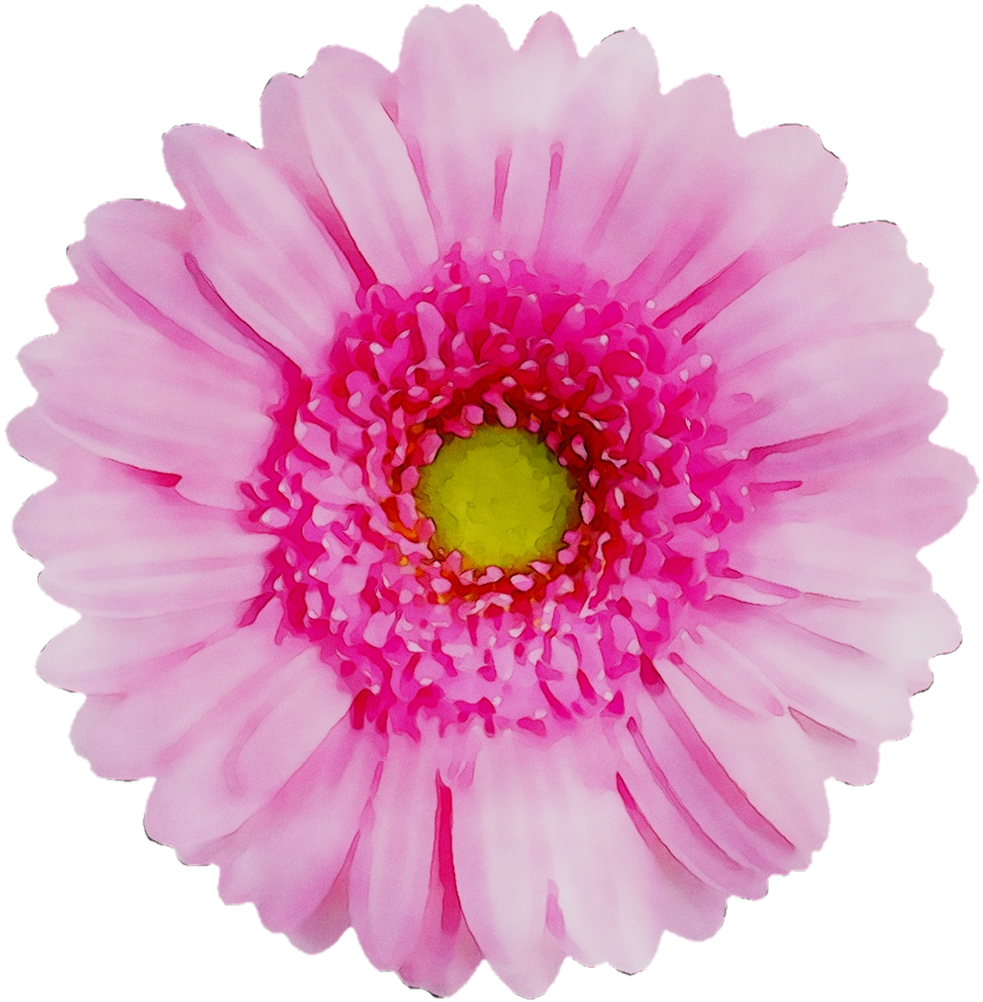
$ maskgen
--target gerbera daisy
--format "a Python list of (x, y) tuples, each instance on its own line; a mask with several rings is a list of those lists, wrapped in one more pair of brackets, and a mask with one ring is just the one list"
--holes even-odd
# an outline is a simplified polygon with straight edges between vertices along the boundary
[(957, 521), (974, 479), (964, 459), (927, 442), (943, 401), (926, 383), (939, 351), (915, 326), (930, 288), (890, 223), (832, 227), (845, 173), (811, 131), (794, 125), (737, 137), (721, 81), (705, 77), (662, 95), (649, 43), (633, 31), (611, 36), (582, 60), (557, 16), (539, 19), (519, 52), (477, 7), (426, 12), (412, 21), (395, 74), (350, 50), (326, 48), (305, 77), (277, 76), (264, 93), (262, 150), (208, 127), (184, 126), (167, 135), (164, 155), (185, 207), (121, 201), (95, 210), (71, 256), (80, 281), (51, 295), (59, 331), (22, 354), (40, 400), (11, 430), (16, 447), (60, 478), (22, 511), (20, 540), (47, 564), (41, 583), (83, 618), (44, 649), (39, 670), (50, 682), (89, 694), (73, 738), (101, 775), (156, 778), (146, 830), (188, 862), (219, 864), (224, 899), (255, 902), (264, 923), (308, 951), (324, 949), (352, 924), (371, 962), (439, 995), (455, 991), (483, 958), (520, 995), (542, 993), (565, 957), (635, 972), (649, 963), (664, 930), (699, 939), (717, 930), (728, 895), (761, 896), (769, 876), (805, 866), (826, 835), (825, 777), (863, 783), (874, 776), (878, 743), (908, 732), (910, 695), (929, 684), (927, 658), (958, 643), (957, 626), (914, 554)]

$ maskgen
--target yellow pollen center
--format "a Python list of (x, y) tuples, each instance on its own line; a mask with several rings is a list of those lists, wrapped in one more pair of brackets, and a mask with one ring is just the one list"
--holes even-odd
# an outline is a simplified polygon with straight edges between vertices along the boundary
[(576, 492), (568, 471), (560, 465), (552, 451), (532, 434), (524, 430), (483, 424), (468, 438), (453, 437), (445, 442), (432, 462), (420, 470), (420, 481), (414, 493), (420, 511), (435, 524), (434, 543), (439, 554), (459, 550), (466, 564), (480, 568), (496, 566), (506, 570), (518, 570), (537, 560), (551, 560), (561, 547), (563, 534), (573, 525), (576, 511)]

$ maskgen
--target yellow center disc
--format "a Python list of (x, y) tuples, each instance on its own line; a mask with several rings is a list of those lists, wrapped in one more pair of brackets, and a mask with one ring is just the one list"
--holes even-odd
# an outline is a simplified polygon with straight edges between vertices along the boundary
[(515, 571), (537, 560), (551, 560), (562, 546), (562, 536), (573, 524), (576, 511), (576, 492), (568, 471), (560, 465), (552, 451), (529, 431), (483, 424), (468, 438), (452, 437), (441, 447), (432, 463), (422, 468), (420, 481), (414, 493), (420, 511), (435, 524), (434, 544), (439, 554), (460, 551), (466, 565), (480, 568), (495, 566)]

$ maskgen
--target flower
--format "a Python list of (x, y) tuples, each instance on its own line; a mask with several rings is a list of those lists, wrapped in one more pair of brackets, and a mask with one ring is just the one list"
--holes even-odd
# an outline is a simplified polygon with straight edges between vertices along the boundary
[(39, 669), (50, 682), (89, 694), (73, 737), (98, 772), (118, 778), (155, 777), (146, 830), (192, 863), (218, 863), (224, 899), (255, 902), (263, 921), (309, 951), (326, 948), (351, 923), (372, 962), (440, 995), (456, 990), (482, 957), (521, 995), (544, 991), (564, 956), (632, 971), (647, 965), (664, 930), (698, 938), (716, 931), (728, 895), (761, 896), (769, 875), (803, 867), (826, 834), (824, 779), (871, 780), (879, 743), (907, 732), (910, 694), (929, 685), (927, 657), (956, 645), (959, 632), (914, 554), (957, 521), (974, 479), (964, 459), (927, 442), (943, 404), (927, 384), (938, 350), (915, 326), (930, 291), (893, 225), (831, 226), (845, 175), (811, 131), (788, 126), (738, 138), (719, 79), (701, 78), (662, 96), (648, 43), (632, 31), (612, 36), (581, 61), (558, 17), (541, 18), (518, 53), (476, 7), (450, 14), (428, 9), (411, 24), (396, 74), (348, 50), (326, 49), (305, 78), (276, 77), (263, 96), (264, 148), (258, 151), (218, 131), (190, 125), (168, 134), (164, 153), (186, 208), (125, 201), (97, 209), (71, 255), (80, 280), (50, 300), (60, 331), (23, 352), (40, 401), (11, 428), (16, 447), (58, 473), (58, 483), (29, 502), (17, 522), (22, 544), (45, 561), (44, 587), (84, 616), (44, 650)]

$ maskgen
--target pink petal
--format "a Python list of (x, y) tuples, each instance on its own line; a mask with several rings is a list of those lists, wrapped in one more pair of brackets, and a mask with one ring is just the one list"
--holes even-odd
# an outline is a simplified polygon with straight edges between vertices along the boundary
[(771, 445), (844, 428), (885, 408), (901, 409), (901, 400), (911, 407), (928, 401), (927, 378), (939, 360), (939, 350), (933, 339), (910, 324), (925, 309), (930, 291), (923, 269), (907, 259), (903, 238), (895, 226), (885, 223), (869, 223), (836, 230), (802, 257), (771, 274), (699, 332), (698, 343), (719, 366), (721, 390), (710, 410), (710, 419), (728, 428), (728, 448), (734, 451)]
[[(108, 305), (121, 320), (108, 326), (128, 333), (130, 353), (145, 351), (143, 366), (154, 369), (162, 354), (179, 362), (165, 399), (160, 387), (147, 401), (132, 400), (138, 414), (130, 416), (130, 424), (106, 415), (94, 419), (117, 437), (103, 435), (104, 450), (145, 451), (154, 444), (175, 451), (175, 432), (152, 418), (159, 412), (180, 427), (192, 419), (228, 434), (193, 435), (178, 458), (185, 461), (174, 470), (183, 476), (178, 491), (195, 500), (207, 501), (226, 492), (234, 507), (242, 500), (228, 483), (247, 477), (272, 430), (266, 413), (277, 405), (282, 391), (281, 376), (261, 347), (243, 334), (242, 325), (223, 304), (212, 301), (213, 293), (188, 262), (189, 213), (151, 202), (127, 200), (103, 205), (88, 216), (86, 238), (68, 250), (85, 290)], [(81, 319), (69, 290), (56, 290), (50, 302), (56, 317), (70, 333), (80, 318), (84, 330), (87, 310), (83, 303)], [(133, 427), (145, 407), (143, 426), (153, 443), (132, 441)], [(228, 407), (228, 414), (218, 414), (204, 402), (214, 395)], [(199, 396), (193, 392), (198, 382), (207, 383), (210, 393)], [(139, 336), (133, 337), (133, 318), (139, 320)], [(157, 460), (141, 463), (157, 468)], [(127, 347), (117, 343), (114, 347), (121, 352)]]
[(405, 35), (396, 82), (397, 126), (413, 158), (429, 204), (442, 252), (460, 240), (468, 250), (489, 250), (488, 238), (494, 217), (497, 159), (504, 152), (498, 108), (514, 96), (508, 89), (508, 72), (516, 57), (501, 27), (479, 7), (467, 6), (450, 13), (427, 7), (410, 22)]
[(202, 608), (154, 618), (114, 620), (87, 616), (49, 641), (40, 654), (37, 667), (39, 675), (47, 682), (65, 689), (92, 694), (113, 694), (131, 690), (136, 680), (165, 670), (201, 648), (238, 629), (247, 610), (244, 603), (210, 605)]
[(253, 638), (252, 645), (265, 654), (265, 664), (210, 709), (168, 752), (147, 806), (146, 829), (151, 838), (174, 847), (185, 861), (196, 861), (211, 842), (237, 829), (245, 820), (270, 801), (324, 739), (325, 733), (347, 713), (351, 700), (314, 651), (306, 650), (287, 662), (269, 638)]
[[(597, 253), (598, 263), (614, 278), (626, 264), (635, 268), (618, 289), (620, 296), (644, 301), (651, 296), (659, 327), (674, 326), (683, 332), (697, 327), (743, 294), (778, 265), (797, 256), (814, 239), (828, 230), (847, 179), (842, 164), (823, 147), (817, 135), (803, 126), (781, 126), (738, 139), (733, 132), (727, 93), (719, 79), (705, 77), (687, 82), (665, 97), (642, 154), (611, 216)], [(622, 244), (625, 233), (638, 234), (635, 243)], [(654, 246), (647, 254), (643, 237)]]
[[(773, 796), (763, 802), (731, 770), (731, 761), (716, 754), (716, 731), (705, 728), (706, 714), (698, 721), (677, 697), (677, 688), (664, 687), (649, 700), (641, 699), (625, 731), (618, 734), (623, 760), (622, 773), (628, 789), (642, 813), (672, 854), (699, 878), (730, 893), (754, 898), (764, 893), (766, 876), (804, 866), (809, 852), (820, 844), (825, 832), (825, 805), (820, 780), (818, 800), (791, 820), (783, 808), (771, 814)], [(797, 789), (800, 779), (807, 786), (809, 772), (803, 774), (793, 759), (783, 759), (779, 763), (759, 762), (762, 773), (770, 774), (767, 780), (786, 794)], [(764, 732), (773, 730), (768, 715), (761, 720), (741, 707), (707, 699), (705, 691), (699, 695), (721, 719), (714, 718), (710, 726), (726, 729), (732, 717), (739, 726), (751, 718)], [(807, 789), (795, 798), (796, 806), (803, 809), (816, 792)]]
[[(432, 224), (410, 157), (385, 106), (391, 87), (391, 76), (384, 68), (360, 53), (338, 47), (324, 48), (306, 76), (300, 79), (284, 74), (272, 79), (263, 95), (263, 120), (266, 151), (281, 170), (291, 179), (343, 250), (354, 256), (356, 272), (360, 261), (380, 281), (409, 290), (417, 289), (439, 255)], [(367, 285), (372, 279), (359, 275)]]
[(790, 523), (771, 525), (766, 531), (758, 531), (729, 551), (729, 565), (732, 570), (801, 592), (808, 592), (834, 598), (855, 600), (890, 596), (926, 590), (929, 584), (929, 574), (917, 560), (911, 548), (889, 539), (876, 538), (854, 530), (821, 523)]
[(483, 744), (476, 756), (473, 783), (454, 787), (456, 876), (465, 915), (482, 952), (499, 975), (518, 993), (531, 996), (545, 989), (545, 979), (555, 974), (556, 955), (550, 937), (555, 937), (562, 950), (586, 965), (608, 962), (620, 970), (635, 972), (649, 964), (664, 929), (700, 939), (715, 932), (723, 918), (724, 894), (708, 887), (674, 860), (633, 803), (627, 802), (616, 778), (616, 763), (601, 732), (594, 747), (563, 740), (549, 747), (527, 746), (520, 736), (501, 732)]
[[(601, 278), (611, 284), (626, 277), (644, 252), (631, 253), (625, 246), (631, 232), (644, 234), (645, 250), (649, 250), (659, 231), (649, 226), (647, 218), (633, 218), (631, 227), (618, 226), (617, 209), (644, 147), (664, 112), (655, 57), (648, 39), (634, 30), (615, 33), (602, 41), (584, 59), (548, 126), (552, 142), (551, 182), (542, 236), (536, 259), (545, 267), (555, 269), (559, 263), (587, 262), (591, 277)], [(607, 239), (615, 242), (619, 259), (613, 272), (605, 259), (604, 234), (613, 221), (618, 230)], [(645, 185), (664, 171), (643, 173)]]
[(253, 472), (273, 429), (266, 412), (277, 401), (278, 379), (267, 367), (265, 388), (238, 372), (238, 363), (200, 346), (175, 344), (119, 303), (112, 309), (75, 285), (54, 291), (49, 303), (62, 328), (58, 334), (33, 341), (21, 352), (21, 362), (40, 394), (40, 412), (66, 437), (98, 454), (139, 468), (180, 475), (179, 493), (196, 501), (241, 509), (243, 502), (237, 484)]
[[(502, 130), (505, 137), (504, 156), (498, 151), (502, 165), (507, 160), (507, 172), (498, 169), (492, 212), (501, 217), (497, 233), (497, 243), (527, 260), (532, 259), (539, 244), (545, 219), (556, 150), (553, 133), (549, 126), (564, 101), (567, 89), (581, 61), (568, 28), (556, 14), (545, 14), (535, 22), (517, 55), (512, 83), (512, 98), (497, 98), (495, 113), (502, 122)], [(496, 211), (498, 200), (502, 206)]]
[(437, 800), (434, 821), (434, 847), (426, 905), (422, 916), (416, 944), (399, 969), (399, 975), (410, 987), (421, 987), (441, 997), (453, 994), (469, 979), (482, 957), (462, 913), (454, 870), (453, 843), (453, 799), (450, 789), (438, 780), (436, 784)]
[(274, 931), (296, 931), (309, 946), (323, 915), (314, 914), (324, 904), (335, 915), (340, 905), (329, 897), (346, 864), (366, 806), (373, 794), (382, 753), (370, 736), (353, 730), (346, 718), (332, 729), (317, 749), (271, 800), (215, 849), (213, 860), (221, 866), (220, 892), (227, 903), (254, 901), (265, 925)]
[(85, 239), (69, 248), (69, 256), (85, 287), (97, 297), (123, 306), (122, 315), (137, 315), (152, 331), (214, 366), (220, 367), (227, 377), (248, 380), (269, 391), (277, 386), (267, 355), (245, 336), (240, 326), (208, 298), (209, 290), (188, 266), (189, 237), (195, 221), (191, 213), (162, 204), (140, 200), (122, 200), (100, 206), (87, 216)]
[[(638, 735), (620, 742), (625, 754), (625, 782), (641, 809), (672, 853), (705, 880), (733, 893), (754, 897), (762, 895), (769, 875), (804, 868), (825, 839), (829, 818), (823, 782), (832, 771), (791, 715), (783, 712), (758, 714), (710, 697), (685, 673), (674, 670), (671, 661), (664, 667), (669, 683), (651, 706), (639, 706)], [(747, 665), (738, 660), (732, 665), (718, 659), (718, 670), (746, 670)], [(675, 801), (676, 822), (665, 812), (665, 800)], [(740, 876), (741, 867), (757, 873), (756, 883)], [(722, 851), (725, 861), (714, 857)]]
[(195, 647), (163, 662), (147, 661), (144, 672), (135, 672), (126, 680), (121, 679), (117, 693), (91, 696), (80, 710), (73, 728), (73, 739), (79, 752), (90, 760), (96, 772), (116, 779), (131, 779), (158, 774), (168, 754), (211, 710), (222, 706), (232, 693), (253, 678), (265, 678), (290, 658), (287, 653), (278, 651), (269, 636), (269, 622), (265, 619), (241, 628), (214, 643)]
[(742, 663), (753, 664), (757, 674), (771, 683), (780, 702), (849, 737), (879, 741), (905, 736), (910, 727), (909, 693), (901, 670), (836, 637), (836, 631), (803, 627), (795, 621), (796, 598), (777, 607), (749, 609), (745, 604), (720, 598), (711, 603), (712, 623), (706, 630), (741, 653)]
[(91, 615), (115, 618), (157, 616), (252, 598), (259, 593), (265, 570), (263, 558), (273, 541), (262, 534), (244, 532), (229, 513), (192, 504), (167, 488), (154, 486), (117, 464), (92, 459), (75, 477), (66, 477), (29, 500), (14, 522), (20, 544), (47, 564), (39, 580), (53, 598)]
[(16, 415), (7, 427), (7, 433), (10, 444), (19, 454), (31, 462), (57, 473), (65, 466), (71, 467), (81, 449), (54, 426), (41, 407), (36, 404)]
[(378, 788), (363, 823), (351, 873), (350, 909), (353, 926), (369, 959), (378, 969), (395, 970), (407, 962), (418, 937), (430, 886), (434, 839), (434, 822), (437, 806), (437, 754), (441, 744), (437, 734), (426, 733), (418, 740), (402, 735), (391, 735)]
[(539, 753), (542, 749), (507, 730), (483, 744), (475, 764), (472, 784), (453, 784), (454, 812), (453, 849), (457, 887), (465, 919), (481, 951), (498, 976), (516, 993), (529, 998), (539, 995), (553, 982), (563, 958), (562, 931), (548, 924), (548, 914), (556, 908), (555, 893), (549, 886), (551, 856), (556, 849), (540, 821), (538, 810), (531, 810), (529, 804), (536, 804), (550, 778), (530, 769), (522, 756)]
[(194, 259), (223, 302), (261, 338), (311, 373), (324, 367), (326, 346), (340, 313), (353, 309), (355, 280), (334, 242), (262, 152), (218, 130), (200, 126), (182, 126), (165, 136), (165, 157), (169, 171), (181, 195), (201, 220), (191, 233), (190, 249)]
[(758, 513), (760, 529), (767, 532), (767, 525), (785, 521), (826, 523), (874, 537), (888, 536), (916, 550), (942, 536), (956, 524), (965, 512), (967, 499), (976, 486), (977, 478), (967, 459), (958, 454), (925, 441), (921, 446), (878, 459), (875, 450), (854, 448), (836, 453), (832, 448), (811, 450), (813, 461), (808, 463), (790, 453), (776, 452), (764, 458), (755, 471), (763, 482), (800, 483), (795, 489), (772, 493), (769, 505)]

